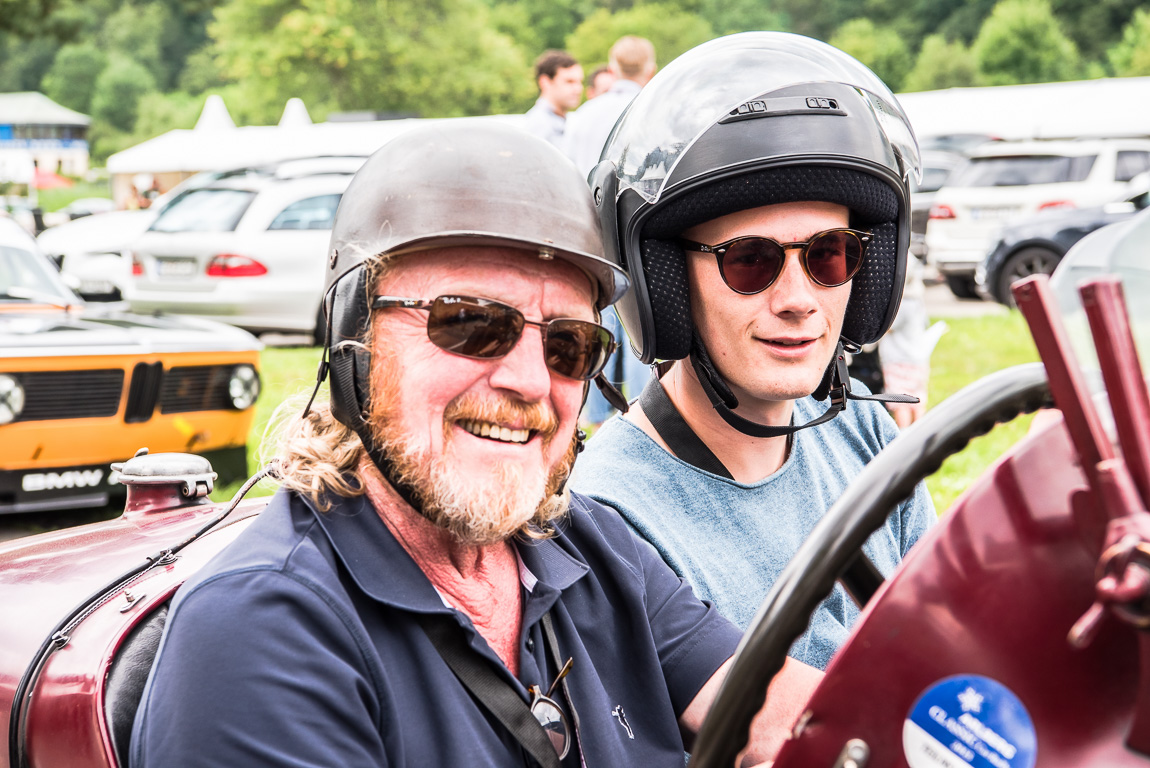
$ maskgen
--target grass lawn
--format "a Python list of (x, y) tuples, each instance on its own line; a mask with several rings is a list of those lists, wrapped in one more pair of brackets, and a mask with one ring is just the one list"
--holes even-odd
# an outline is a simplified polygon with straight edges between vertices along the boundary
[(76, 181), (72, 187), (62, 187), (40, 190), (38, 194), (38, 202), (43, 211), (48, 212), (57, 211), (75, 200), (82, 198), (112, 198), (111, 189), (109, 182), (94, 182)]
[[(1009, 313), (970, 318), (947, 318), (949, 331), (943, 335), (933, 355), (930, 385), (930, 403), (938, 403), (964, 386), (988, 374), (1013, 365), (1038, 360), (1037, 354), (1021, 315), (1013, 310)], [(285, 398), (302, 393), (310, 394), (320, 354), (319, 348), (266, 348), (262, 355), (263, 394), (258, 402), (249, 450), (249, 467), (253, 473), (259, 466), (259, 444), (273, 411)], [(998, 427), (987, 435), (972, 441), (965, 450), (950, 458), (927, 482), (937, 510), (942, 513), (983, 470), (1026, 433), (1031, 417), (1025, 416)], [(239, 488), (238, 484), (218, 489), (212, 498), (225, 501)], [(274, 484), (267, 483), (256, 487), (249, 495), (266, 495), (274, 492)]]

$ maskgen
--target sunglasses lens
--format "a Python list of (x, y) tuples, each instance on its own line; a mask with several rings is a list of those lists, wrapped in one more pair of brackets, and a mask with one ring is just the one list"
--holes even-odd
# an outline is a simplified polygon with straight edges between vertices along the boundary
[(732, 243), (723, 255), (720, 265), (721, 274), (729, 287), (738, 293), (753, 294), (763, 290), (776, 280), (782, 270), (784, 254), (780, 246), (771, 240), (759, 238), (749, 238)]
[(567, 755), (570, 740), (569, 736), (570, 732), (565, 715), (559, 707), (553, 700), (543, 696), (538, 696), (531, 708), (532, 713), (542, 727), (555, 749), (561, 760)]
[(554, 320), (547, 325), (545, 353), (547, 368), (564, 377), (581, 380), (590, 379), (597, 375), (606, 364), (613, 336), (604, 328), (592, 323), (576, 320)]
[(430, 340), (439, 347), (452, 353), (475, 358), (494, 358), (508, 354), (519, 338), (524, 328), (524, 318), (517, 310), (497, 303), (465, 297), (441, 296), (436, 299), (432, 305), (428, 322), (428, 335)]
[(806, 265), (809, 276), (816, 282), (826, 287), (834, 287), (844, 284), (856, 274), (862, 263), (863, 253), (863, 244), (857, 236), (848, 231), (833, 231), (820, 234), (811, 241), (806, 252)]

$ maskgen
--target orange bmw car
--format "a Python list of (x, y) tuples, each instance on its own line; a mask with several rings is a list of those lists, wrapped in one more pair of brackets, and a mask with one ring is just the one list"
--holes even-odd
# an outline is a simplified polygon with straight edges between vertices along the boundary
[(222, 324), (176, 316), (145, 317), (85, 304), (64, 284), (33, 238), (11, 220), (0, 217), (0, 513), (29, 512), (105, 505), (117, 491), (109, 465), (132, 457), (138, 450), (192, 452), (208, 456), (224, 480), (246, 475), (246, 444), (261, 384), (258, 368), (261, 343), (247, 332)]

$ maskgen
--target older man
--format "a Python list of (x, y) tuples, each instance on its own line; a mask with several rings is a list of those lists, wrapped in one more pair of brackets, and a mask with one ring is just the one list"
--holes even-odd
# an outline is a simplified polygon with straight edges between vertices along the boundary
[[(688, 588), (615, 514), (564, 489), (578, 446), (575, 425), (588, 383), (599, 374), (613, 344), (596, 315), (627, 288), (624, 274), (605, 260), (589, 189), (551, 146), (498, 123), (464, 121), (415, 131), (391, 141), (365, 164), (346, 192), (334, 227), (325, 306), (330, 319), (331, 407), (315, 405), (286, 430), (281, 452), (284, 487), (254, 524), (178, 593), (136, 724), (132, 765), (449, 766), (682, 766), (682, 752), (710, 705), (740, 634)], [(819, 674), (792, 662), (773, 691), (754, 746), (756, 759), (771, 756)]]

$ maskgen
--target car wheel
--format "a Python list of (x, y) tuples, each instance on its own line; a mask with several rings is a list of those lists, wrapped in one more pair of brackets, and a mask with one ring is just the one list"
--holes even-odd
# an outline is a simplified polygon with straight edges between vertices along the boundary
[(1045, 370), (1040, 362), (1011, 367), (975, 382), (933, 408), (867, 465), (822, 519), (781, 574), (760, 607), (735, 656), (731, 668), (697, 736), (690, 765), (696, 768), (718, 768), (732, 765), (746, 743), (752, 719), (762, 707), (770, 681), (782, 667), (789, 648), (806, 629), (811, 616), (871, 534), (883, 526), (890, 511), (911, 494), (919, 481), (939, 468), (945, 459), (963, 449), (972, 438), (986, 434), (997, 424), (1008, 422), (1018, 415), (1052, 405)]
[(966, 275), (946, 275), (945, 278), (947, 284), (952, 293), (959, 299), (979, 299), (980, 297), (976, 290), (975, 282), (972, 276)]
[(1029, 247), (1021, 250), (1011, 255), (1003, 264), (999, 272), (994, 293), (999, 302), (1013, 308), (1016, 304), (1010, 288), (1014, 282), (1034, 274), (1051, 274), (1061, 259), (1060, 255), (1046, 248), (1038, 247)]

